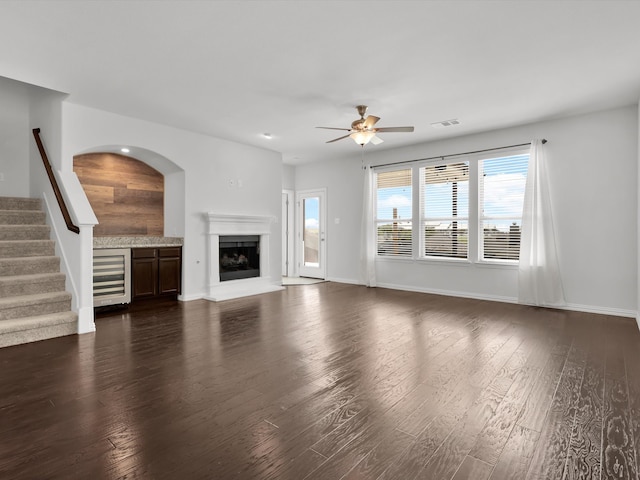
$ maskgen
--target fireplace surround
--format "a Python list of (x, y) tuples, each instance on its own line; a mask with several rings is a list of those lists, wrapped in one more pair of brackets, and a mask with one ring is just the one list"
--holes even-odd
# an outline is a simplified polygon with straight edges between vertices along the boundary
[[(212, 301), (219, 301), (275, 291), (285, 289), (279, 284), (280, 278), (276, 280), (271, 278), (270, 273), (269, 245), (271, 230), (274, 217), (262, 216), (218, 214), (211, 212), (206, 213), (208, 253), (208, 293), (205, 298)], [(245, 267), (245, 259), (240, 259), (240, 255), (244, 255), (248, 263), (248, 255), (237, 250), (238, 258), (231, 258), (228, 253), (224, 262), (238, 267), (235, 272), (225, 277), (221, 263), (224, 253), (221, 256), (221, 241), (223, 250), (229, 243), (229, 239), (233, 242), (256, 242), (259, 246), (259, 254), (257, 259), (258, 265), (253, 265), (251, 276), (244, 274), (241, 267)]]

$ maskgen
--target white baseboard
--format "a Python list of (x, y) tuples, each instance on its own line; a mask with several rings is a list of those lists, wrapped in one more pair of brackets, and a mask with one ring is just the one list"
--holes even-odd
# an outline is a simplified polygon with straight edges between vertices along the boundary
[(517, 303), (517, 299), (512, 297), (507, 297), (492, 295), (477, 294), (473, 293), (456, 291), (452, 291), (437, 289), (432, 289), (426, 288), (383, 283), (378, 283), (377, 287), (385, 288), (423, 293), (447, 296), (492, 301), (507, 303)]
[(638, 327), (639, 331), (640, 329), (640, 316), (636, 316), (636, 320)]
[(192, 301), (202, 299), (205, 297), (205, 293), (198, 293), (196, 294), (182, 295), (178, 295), (178, 300), (181, 301)]
[(586, 305), (574, 304), (568, 304), (564, 307), (553, 307), (567, 310), (578, 311), (588, 313), (616, 316), (630, 318), (637, 318), (637, 311), (607, 307), (602, 307)]
[(357, 280), (335, 277), (329, 277), (325, 280), (332, 282), (350, 284), (359, 285), (362, 283)]
[[(517, 298), (513, 297), (505, 297), (501, 296), (480, 294), (465, 292), (453, 291), (415, 287), (393, 284), (378, 284), (379, 287), (393, 289), (448, 296), (500, 302), (518, 304)], [(548, 308), (554, 308), (562, 310), (582, 312), (631, 318), (636, 318), (640, 330), (640, 318), (637, 311), (616, 308), (595, 306), (576, 304), (568, 304), (564, 306), (554, 306)]]

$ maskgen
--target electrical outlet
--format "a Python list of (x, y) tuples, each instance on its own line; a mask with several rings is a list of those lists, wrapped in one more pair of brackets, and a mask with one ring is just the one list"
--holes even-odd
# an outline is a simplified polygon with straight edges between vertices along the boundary
[(4, 173), (0, 172), (0, 181), (4, 181), (5, 180), (4, 175)]

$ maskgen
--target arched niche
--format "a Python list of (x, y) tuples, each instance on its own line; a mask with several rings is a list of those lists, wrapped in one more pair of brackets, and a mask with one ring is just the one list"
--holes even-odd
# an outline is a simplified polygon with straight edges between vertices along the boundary
[(169, 159), (153, 151), (139, 147), (128, 147), (129, 152), (123, 153), (120, 145), (103, 145), (86, 150), (74, 156), (74, 169), (100, 222), (94, 229), (94, 236), (184, 236), (185, 189), (184, 182), (184, 171)]

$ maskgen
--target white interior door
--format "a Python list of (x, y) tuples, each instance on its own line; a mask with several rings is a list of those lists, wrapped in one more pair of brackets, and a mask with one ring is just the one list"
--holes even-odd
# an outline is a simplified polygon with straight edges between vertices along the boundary
[(299, 191), (296, 196), (297, 218), (297, 237), (296, 242), (298, 246), (297, 250), (298, 272), (299, 276), (326, 279), (326, 243), (325, 239), (326, 217), (326, 189)]

